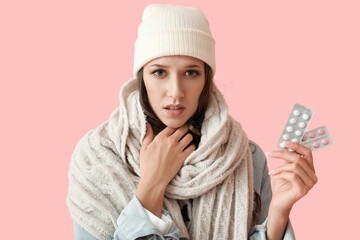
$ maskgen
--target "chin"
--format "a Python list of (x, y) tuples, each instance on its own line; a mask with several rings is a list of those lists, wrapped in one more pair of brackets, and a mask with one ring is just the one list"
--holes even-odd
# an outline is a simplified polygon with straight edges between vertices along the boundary
[(182, 126), (186, 123), (186, 121), (174, 120), (167, 120), (163, 121), (164, 125), (166, 125), (168, 127), (176, 129)]

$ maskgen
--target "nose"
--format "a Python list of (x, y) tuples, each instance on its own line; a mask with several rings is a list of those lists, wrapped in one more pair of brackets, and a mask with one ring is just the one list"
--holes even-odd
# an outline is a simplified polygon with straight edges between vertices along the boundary
[(168, 81), (167, 92), (169, 97), (173, 98), (174, 99), (179, 99), (183, 97), (184, 97), (184, 85), (183, 87), (181, 76), (176, 75), (174, 74)]

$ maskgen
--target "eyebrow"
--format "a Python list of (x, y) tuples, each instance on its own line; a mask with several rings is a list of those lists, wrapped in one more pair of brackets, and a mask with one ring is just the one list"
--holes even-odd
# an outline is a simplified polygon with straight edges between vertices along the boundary
[[(164, 65), (158, 64), (154, 64), (149, 67), (160, 67), (167, 68), (169, 67)], [(189, 66), (185, 66), (185, 68), (202, 68), (200, 66), (196, 65), (187, 65)]]

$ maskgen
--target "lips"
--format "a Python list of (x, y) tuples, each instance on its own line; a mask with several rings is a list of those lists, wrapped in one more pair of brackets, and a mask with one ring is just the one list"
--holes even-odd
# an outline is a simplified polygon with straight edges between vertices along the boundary
[(171, 117), (175, 117), (181, 115), (185, 108), (183, 105), (179, 104), (172, 104), (165, 106), (164, 109), (167, 115)]
[(177, 105), (173, 104), (170, 104), (164, 107), (166, 109), (176, 110), (180, 109), (184, 109), (185, 107), (184, 106), (180, 104), (175, 104)]

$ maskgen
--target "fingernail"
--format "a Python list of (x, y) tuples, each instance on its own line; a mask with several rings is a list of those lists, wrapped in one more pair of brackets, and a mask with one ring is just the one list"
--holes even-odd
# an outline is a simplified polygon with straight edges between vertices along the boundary
[(265, 152), (266, 155), (271, 155), (269, 156), (274, 155), (274, 152), (272, 151), (268, 151), (270, 152)]
[(270, 171), (269, 170), (268, 174), (271, 175), (274, 173), (274, 170)]
[(292, 142), (287, 141), (283, 141), (284, 145), (288, 145)]

